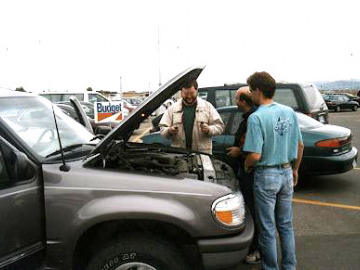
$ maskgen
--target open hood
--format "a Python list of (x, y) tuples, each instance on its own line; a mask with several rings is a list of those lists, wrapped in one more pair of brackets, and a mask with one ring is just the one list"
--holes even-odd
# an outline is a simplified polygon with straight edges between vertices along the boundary
[(128, 141), (134, 130), (139, 126), (141, 122), (154, 112), (157, 108), (173, 95), (180, 90), (184, 82), (189, 79), (197, 79), (204, 67), (193, 67), (186, 70), (179, 74), (169, 81), (162, 86), (145, 100), (135, 109), (118, 125), (103, 139), (100, 142), (97, 146), (89, 155), (90, 156), (94, 155), (98, 153), (103, 153), (111, 145), (113, 141), (119, 140)]

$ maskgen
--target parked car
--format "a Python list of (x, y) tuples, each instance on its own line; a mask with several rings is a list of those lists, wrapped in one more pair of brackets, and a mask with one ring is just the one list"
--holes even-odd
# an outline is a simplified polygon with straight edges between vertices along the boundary
[(47, 92), (39, 93), (39, 95), (44, 97), (55, 103), (60, 102), (69, 101), (70, 97), (76, 97), (79, 101), (92, 102), (90, 103), (101, 102), (109, 102), (110, 100), (101, 94), (94, 91), (87, 91), (79, 92), (81, 91), (75, 92), (62, 92), (58, 91), (60, 92)]
[[(94, 104), (90, 102), (80, 101), (79, 101), (85, 113), (89, 118), (94, 119), (94, 114), (95, 116), (94, 109)], [(71, 99), (70, 97), (68, 101), (56, 102), (56, 105), (62, 105), (60, 104), (71, 106), (71, 107), (73, 106), (71, 101), (69, 100)], [(65, 106), (64, 108), (66, 108)]]
[(354, 101), (358, 103), (359, 105), (360, 103), (360, 97), (358, 96), (347, 93), (342, 94), (344, 95), (350, 99), (352, 101)]
[[(356, 148), (352, 146), (352, 135), (350, 130), (343, 127), (331, 125), (325, 125), (297, 111), (297, 115), (305, 147), (304, 154), (300, 170), (301, 174), (321, 175), (342, 173), (351, 170), (356, 166), (358, 153)], [(217, 109), (226, 126), (223, 135), (218, 135), (213, 137), (213, 153), (215, 157), (227, 163), (237, 172), (237, 164), (235, 160), (227, 156), (226, 148), (233, 146), (236, 132), (242, 118), (242, 114), (235, 105), (230, 107), (223, 107)], [(147, 135), (141, 138), (144, 143), (153, 144), (170, 145), (170, 140), (163, 138), (158, 131)]]
[[(303, 113), (325, 124), (329, 123), (328, 109), (322, 95), (314, 84), (284, 83), (277, 83), (274, 99), (277, 102), (291, 107), (295, 110)], [(237, 105), (234, 100), (235, 93), (239, 87), (247, 85), (245, 84), (226, 84), (222, 86), (199, 88), (199, 96), (213, 104), (215, 108)]]
[[(80, 102), (74, 97), (70, 97), (70, 101), (66, 102), (55, 103), (55, 105), (61, 109), (64, 113), (72, 118), (84, 126), (92, 133), (98, 135), (105, 135), (111, 131), (118, 123), (116, 122), (104, 123), (100, 122), (96, 122), (94, 118), (94, 104), (87, 102)], [(88, 118), (87, 120), (84, 118)]]
[(254, 226), (251, 217), (245, 208), (236, 177), (228, 165), (212, 156), (198, 152), (160, 146), (154, 146), (131, 142), (134, 128), (180, 88), (186, 78), (197, 78), (204, 68), (192, 68), (183, 72), (164, 85), (148, 99), (139, 106), (101, 141), (81, 125), (66, 115), (49, 101), (37, 95), (10, 91), (0, 91), (0, 216), (0, 236), (2, 240), (0, 247), (0, 267), (7, 269), (61, 269), (65, 270), (138, 269), (176, 270), (201, 269), (222, 269), (236, 266), (245, 256), (253, 235)]
[(339, 112), (342, 110), (346, 109), (350, 109), (356, 112), (360, 104), (355, 101), (351, 101), (348, 97), (344, 95), (340, 95), (336, 94), (337, 95), (324, 95), (324, 101), (325, 99), (327, 105), (330, 110), (335, 110), (335, 112)]
[(145, 99), (143, 98), (137, 98), (133, 97), (135, 98), (125, 98), (123, 99), (132, 105), (135, 106), (141, 105), (139, 104)]

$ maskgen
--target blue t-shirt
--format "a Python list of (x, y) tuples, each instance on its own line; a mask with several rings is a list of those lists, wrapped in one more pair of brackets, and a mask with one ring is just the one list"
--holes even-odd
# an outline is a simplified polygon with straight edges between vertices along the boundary
[(244, 151), (249, 152), (260, 153), (261, 157), (259, 161), (255, 166), (267, 166), (278, 165), (290, 162), (297, 158), (298, 142), (303, 140), (302, 138), (296, 114), (292, 108), (273, 102), (272, 104), (266, 105), (262, 105), (249, 117), (248, 122), (247, 132), (245, 140)]

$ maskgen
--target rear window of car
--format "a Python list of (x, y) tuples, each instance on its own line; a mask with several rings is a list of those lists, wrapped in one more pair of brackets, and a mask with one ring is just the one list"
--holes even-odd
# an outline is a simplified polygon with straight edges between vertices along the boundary
[(67, 94), (55, 93), (50, 93), (46, 94), (39, 94), (42, 96), (55, 103), (58, 102), (66, 101), (70, 100), (70, 97), (76, 97), (78, 100), (83, 101), (84, 99), (84, 95), (82, 94), (75, 94), (71, 93)]
[(280, 88), (275, 90), (274, 101), (278, 103), (286, 105), (294, 109), (294, 110), (298, 110), (299, 108), (299, 106), (293, 90), (289, 88)]
[(215, 99), (216, 107), (222, 107), (231, 106), (232, 104), (230, 90), (217, 90), (215, 93)]
[(321, 109), (324, 105), (324, 101), (323, 97), (317, 88), (313, 85), (305, 85), (301, 86), (303, 87), (308, 104), (311, 111), (316, 110), (321, 110)]

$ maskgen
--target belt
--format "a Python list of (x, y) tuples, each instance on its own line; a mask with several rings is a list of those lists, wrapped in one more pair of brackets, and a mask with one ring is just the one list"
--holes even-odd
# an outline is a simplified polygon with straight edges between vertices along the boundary
[(291, 164), (289, 163), (285, 163), (283, 164), (275, 165), (265, 166), (267, 165), (261, 166), (256, 166), (256, 168), (264, 168), (262, 169), (271, 168), (278, 168), (283, 169), (292, 167), (291, 166)]

